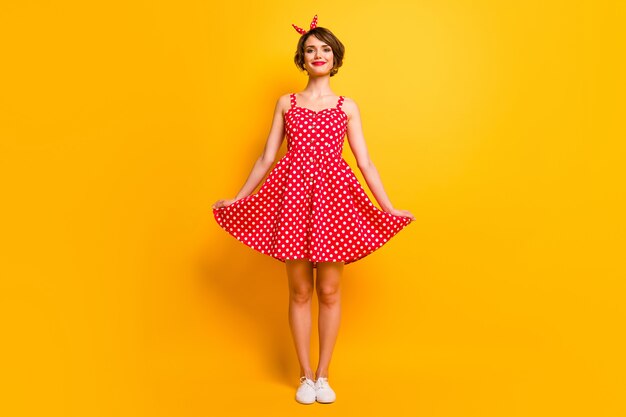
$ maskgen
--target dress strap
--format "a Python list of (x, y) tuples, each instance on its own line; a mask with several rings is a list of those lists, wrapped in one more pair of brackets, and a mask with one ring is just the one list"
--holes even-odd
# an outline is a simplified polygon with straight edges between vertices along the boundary
[(341, 108), (341, 104), (342, 105), (344, 100), (344, 96), (340, 96), (340, 97), (337, 104), (337, 108)]
[(293, 108), (296, 104), (296, 100), (295, 93), (291, 93), (290, 95), (291, 105)]

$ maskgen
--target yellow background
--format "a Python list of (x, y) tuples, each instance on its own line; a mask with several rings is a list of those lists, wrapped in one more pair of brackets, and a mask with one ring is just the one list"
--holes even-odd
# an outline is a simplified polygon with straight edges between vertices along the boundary
[[(7, 416), (120, 416), (353, 415), (376, 416), (615, 416), (626, 415), (625, 268), (624, 73), (626, 4), (622, 1), (417, 1), (219, 2), (183, 1), (54, 1), (4, 2), (0, 8), (2, 59), (0, 83), (0, 172), (2, 180), (0, 327), (0, 414)], [(394, 206), (411, 211), (418, 219), (371, 256), (344, 268), (343, 317), (330, 375), (339, 400), (333, 405), (301, 406), (293, 400), (299, 371), (287, 324), (287, 289), (284, 265), (241, 244), (218, 227), (209, 208), (216, 199), (233, 197), (245, 180), (268, 135), (274, 104), (279, 95), (304, 89), (306, 78), (292, 63), (298, 36), (290, 23), (307, 28), (314, 14), (343, 41), (347, 49), (343, 68), (331, 80), (332, 91), (355, 99), (361, 108), (366, 143)], [(344, 156), (362, 182), (346, 141)]]

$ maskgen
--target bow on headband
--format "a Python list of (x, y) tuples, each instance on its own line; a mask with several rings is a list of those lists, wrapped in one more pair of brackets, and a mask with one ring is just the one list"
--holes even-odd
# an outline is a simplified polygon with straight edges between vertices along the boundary
[[(307, 31), (301, 28), (300, 28), (294, 24), (292, 24), (292, 25), (296, 31), (302, 35), (303, 35), (307, 33)], [(315, 15), (310, 25), (310, 29), (314, 29), (317, 25), (317, 15)]]

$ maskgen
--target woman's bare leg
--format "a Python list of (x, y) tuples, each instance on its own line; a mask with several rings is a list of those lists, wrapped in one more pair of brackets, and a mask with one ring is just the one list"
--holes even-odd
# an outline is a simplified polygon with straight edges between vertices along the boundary
[(300, 366), (301, 376), (305, 376), (314, 381), (314, 375), (310, 365), (311, 310), (311, 303), (314, 285), (313, 272), (313, 265), (311, 261), (307, 260), (287, 260), (286, 265), (289, 284), (289, 322)]
[(341, 311), (340, 296), (340, 280), (343, 272), (344, 262), (318, 262), (317, 267), (317, 272), (316, 287), (319, 304), (319, 315), (318, 324), (320, 341), (319, 346), (320, 349), (319, 362), (316, 372), (316, 379), (320, 377), (328, 377), (328, 370), (339, 328)]

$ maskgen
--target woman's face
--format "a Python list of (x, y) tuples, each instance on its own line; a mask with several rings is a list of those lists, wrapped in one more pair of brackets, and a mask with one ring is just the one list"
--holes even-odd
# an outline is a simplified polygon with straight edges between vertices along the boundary
[(313, 35), (310, 35), (306, 40), (304, 48), (304, 66), (310, 77), (311, 76), (320, 76), (329, 74), (333, 67), (334, 63), (332, 48), (328, 45), (321, 41)]

